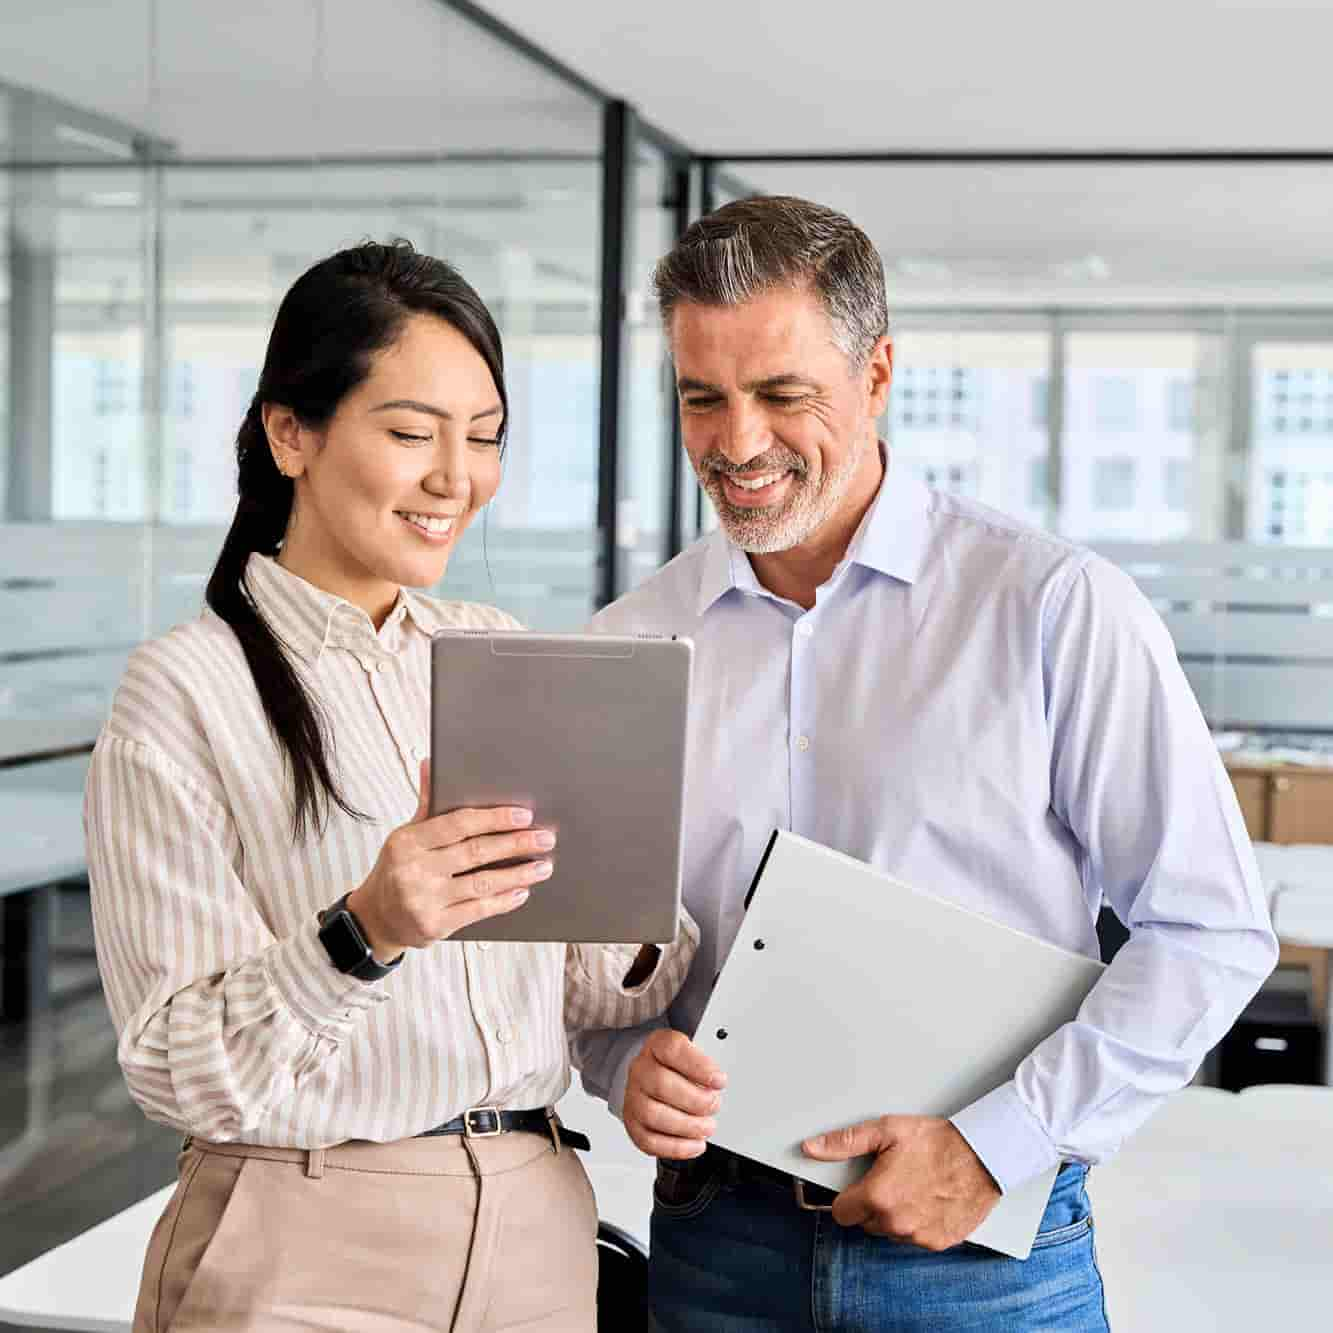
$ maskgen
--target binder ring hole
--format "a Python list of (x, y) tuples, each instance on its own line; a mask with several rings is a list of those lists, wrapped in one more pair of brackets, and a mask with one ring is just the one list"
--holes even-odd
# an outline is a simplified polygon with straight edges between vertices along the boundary
[(756, 939), (753, 944), (754, 949), (761, 952), (766, 946), (764, 939)]
[(716, 1032), (716, 1036), (718, 1040), (725, 1040), (728, 1036), (728, 1031), (724, 1028), (719, 1028)]

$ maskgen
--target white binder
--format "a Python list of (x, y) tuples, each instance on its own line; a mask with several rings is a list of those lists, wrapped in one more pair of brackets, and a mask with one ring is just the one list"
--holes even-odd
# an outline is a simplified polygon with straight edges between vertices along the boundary
[[(781, 830), (772, 837), (749, 894), (745, 919), (700, 1022), (694, 1041), (728, 1072), (714, 1143), (837, 1191), (849, 1186), (869, 1168), (869, 1158), (837, 1163), (816, 1162), (800, 1152), (803, 1138), (887, 1114), (951, 1115), (1006, 1081), (1033, 1048), (1076, 1013), (1104, 966), (906, 885), (862, 862)], [(1003, 1197), (969, 1240), (1020, 1259), (1028, 1256), (1055, 1177), (1054, 1168)]]

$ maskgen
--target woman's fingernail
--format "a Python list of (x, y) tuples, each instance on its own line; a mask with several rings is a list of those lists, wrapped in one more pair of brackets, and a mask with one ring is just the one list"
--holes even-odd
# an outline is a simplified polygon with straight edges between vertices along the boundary
[(534, 836), (534, 841), (537, 847), (544, 850), (548, 850), (554, 847), (556, 840), (555, 834), (548, 830), (544, 830), (537, 832)]
[(535, 879), (544, 879), (550, 876), (554, 867), (550, 860), (542, 860), (534, 863), (533, 870)]
[(528, 825), (532, 822), (533, 815), (530, 810), (519, 808), (515, 808), (511, 810), (511, 819), (514, 826), (520, 827), (524, 827)]
[(515, 903), (520, 904), (527, 900), (530, 895), (529, 890), (525, 888), (516, 891), (513, 896)]

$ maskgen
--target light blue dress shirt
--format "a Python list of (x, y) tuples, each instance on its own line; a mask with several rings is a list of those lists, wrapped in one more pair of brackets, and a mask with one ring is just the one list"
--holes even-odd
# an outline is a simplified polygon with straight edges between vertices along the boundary
[[(1252, 851), (1231, 786), (1161, 621), (1129, 578), (1096, 555), (963, 498), (929, 491), (909, 476), (890, 471), (843, 559), (808, 611), (763, 589), (746, 555), (714, 531), (593, 620), (599, 632), (687, 634), (696, 644), (686, 797), (684, 896), (703, 936), (690, 976), (668, 1015), (671, 1025), (692, 1035), (742, 919), (744, 897), (773, 828), (788, 829), (1059, 946), (1097, 958), (1096, 917), (1105, 900), (1132, 933), (1073, 1021), (1038, 1046), (1008, 1082), (951, 1117), (1004, 1191), (1065, 1159), (1103, 1161), (1173, 1091), (1186, 1084), (1276, 963), (1277, 948)], [(628, 1069), (649, 1029), (583, 1034), (574, 1047), (585, 1085), (620, 1111)], [(884, 1031), (884, 1060), (892, 1062), (893, 1032)]]

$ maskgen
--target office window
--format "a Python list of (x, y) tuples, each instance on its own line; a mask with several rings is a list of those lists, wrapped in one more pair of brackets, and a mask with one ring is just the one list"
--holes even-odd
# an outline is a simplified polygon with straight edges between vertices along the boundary
[(1044, 510), (1049, 503), (1050, 491), (1050, 477), (1051, 473), (1049, 461), (1045, 456), (1031, 459), (1028, 470), (1029, 485), (1028, 490), (1029, 507), (1036, 510)]
[(1251, 362), (1252, 408), (1251, 472), (1248, 531), (1251, 540), (1299, 545), (1333, 540), (1333, 406), (1333, 340), (1324, 342), (1262, 341), (1254, 343)]
[(1077, 541), (1172, 541), (1192, 536), (1198, 522), (1197, 505), (1188, 496), (1195, 482), (1200, 457), (1215, 456), (1224, 445), (1215, 428), (1220, 414), (1208, 409), (1219, 382), (1213, 370), (1222, 354), (1222, 340), (1212, 333), (1143, 328), (1094, 327), (1091, 318), (1087, 329), (1070, 330), (1065, 340), (1064, 377), (1065, 407), (1061, 439), (1062, 481), (1059, 504), (1059, 531)]
[(976, 430), (981, 416), (980, 379), (974, 370), (960, 365), (907, 365), (899, 371), (890, 411), (892, 421), (905, 428), (939, 430)]
[[(11, 414), (26, 424), (19, 446), (0, 449), (0, 480), (8, 518), (48, 525), (14, 574), (51, 580), (62, 614), (23, 622), (0, 671), (0, 716), (103, 715), (130, 644), (198, 614), (205, 580), (235, 506), (235, 434), (253, 393), (278, 298), (310, 263), (360, 239), (402, 236), (457, 265), (490, 306), (503, 336), (513, 412), (500, 494), (454, 555), (441, 594), (496, 603), (536, 628), (577, 628), (593, 610), (600, 536), (597, 521), (602, 102), (448, 7), (428, 0), (389, 0), (377, 25), (347, 0), (285, 7), (282, 42), (264, 44), (273, 17), (260, 5), (228, 11), (221, 42), (200, 42), (198, 4), (151, 4), (156, 41), (140, 60), (79, 61), (48, 40), (62, 32), (57, 17), (0, 15), (0, 47), (12, 55), (6, 75), (36, 82), (55, 69), (86, 106), (65, 104), (56, 88), (25, 91), (19, 141), (4, 138), (10, 90), (0, 85), (0, 136), (7, 168), (0, 173), (0, 436), (11, 439)], [(149, 31), (139, 17), (99, 12), (125, 58)], [(158, 135), (171, 149), (151, 172), (142, 161)], [(96, 130), (75, 142), (46, 131), (63, 126)], [(244, 97), (235, 97), (236, 71), (244, 66)], [(16, 378), (9, 353), (23, 349)], [(23, 313), (22, 340), (9, 326)], [(69, 560), (71, 543), (91, 552)]]
[(1260, 372), (1257, 393), (1261, 428), (1275, 433), (1305, 436), (1316, 435), (1333, 435), (1333, 369), (1304, 368), (1292, 370), (1265, 370)]
[(917, 467), (918, 474), (929, 488), (963, 495), (975, 495), (977, 488), (977, 470), (974, 464), (954, 464)]
[(124, 363), (100, 359), (91, 363), (94, 416), (102, 417), (122, 415), (129, 410), (128, 368)]
[(171, 415), (181, 420), (188, 420), (194, 416), (196, 397), (194, 367), (190, 361), (182, 361), (175, 366), (168, 382), (168, 410)]
[(657, 259), (672, 247), (676, 234), (675, 163), (657, 149), (641, 143), (638, 155), (631, 246), (627, 260), (629, 284), (625, 308), (629, 332), (627, 411), (622, 419), (616, 537), (620, 549), (618, 593), (630, 590), (658, 569), (668, 556), (666, 530), (672, 473), (679, 474), (681, 495), (681, 539), (686, 543), (694, 537), (699, 490), (686, 458), (673, 440), (673, 423), (678, 410), (669, 349), (651, 290), (651, 275)]
[(1092, 502), (1095, 509), (1107, 511), (1120, 511), (1129, 509), (1134, 505), (1136, 474), (1135, 460), (1121, 456), (1094, 460), (1092, 476), (1093, 490)]
[(1100, 376), (1096, 381), (1094, 389), (1095, 417), (1097, 428), (1104, 431), (1120, 431), (1132, 429), (1136, 423), (1136, 386), (1131, 378), (1120, 376)]
[(1032, 407), (1032, 426), (1045, 429), (1049, 419), (1049, 380), (1043, 376), (1033, 380), (1031, 397)]
[(189, 451), (184, 449), (176, 449), (173, 480), (174, 493), (173, 498), (176, 511), (180, 513), (189, 513), (193, 510), (192, 477), (193, 458)]
[(1180, 432), (1191, 432), (1194, 427), (1194, 384), (1189, 380), (1177, 377), (1169, 382), (1167, 388), (1167, 415), (1169, 430)]
[[(234, 438), (255, 387), (272, 313), (286, 288), (310, 263), (363, 237), (402, 236), (455, 264), (488, 304), (502, 333), (511, 410), (503, 480), (496, 497), (451, 558), (440, 596), (497, 603), (534, 628), (579, 627), (591, 612), (597, 581), (597, 527), (600, 275), (597, 236), (600, 196), (599, 164), (591, 151), (585, 161), (473, 161), (426, 166), (366, 163), (322, 167), (318, 209), (283, 186), (289, 172), (283, 167), (178, 168), (166, 172), (163, 194), (164, 335), (173, 405), (190, 410), (166, 415), (164, 458), (179, 450), (191, 455), (188, 486), (163, 478), (164, 519), (172, 524), (226, 523), (235, 504)], [(626, 460), (626, 478), (637, 477), (633, 458)], [(660, 493), (643, 506), (647, 516)], [(656, 453), (653, 477), (663, 466)]]
[(1051, 341), (1043, 325), (1034, 321), (1009, 327), (953, 329), (934, 327), (924, 315), (917, 326), (905, 319), (895, 334), (895, 379), (885, 431), (895, 465), (903, 465), (934, 488), (969, 495), (1026, 521), (1041, 525), (1046, 519), (1046, 500), (1033, 504), (1027, 462), (1035, 455), (1046, 456), (1046, 430), (1033, 421), (1034, 384), (1041, 379), (1050, 361)]
[(1187, 512), (1192, 506), (1193, 465), (1190, 460), (1180, 459), (1169, 459), (1164, 466), (1164, 492), (1167, 509), (1177, 512)]

